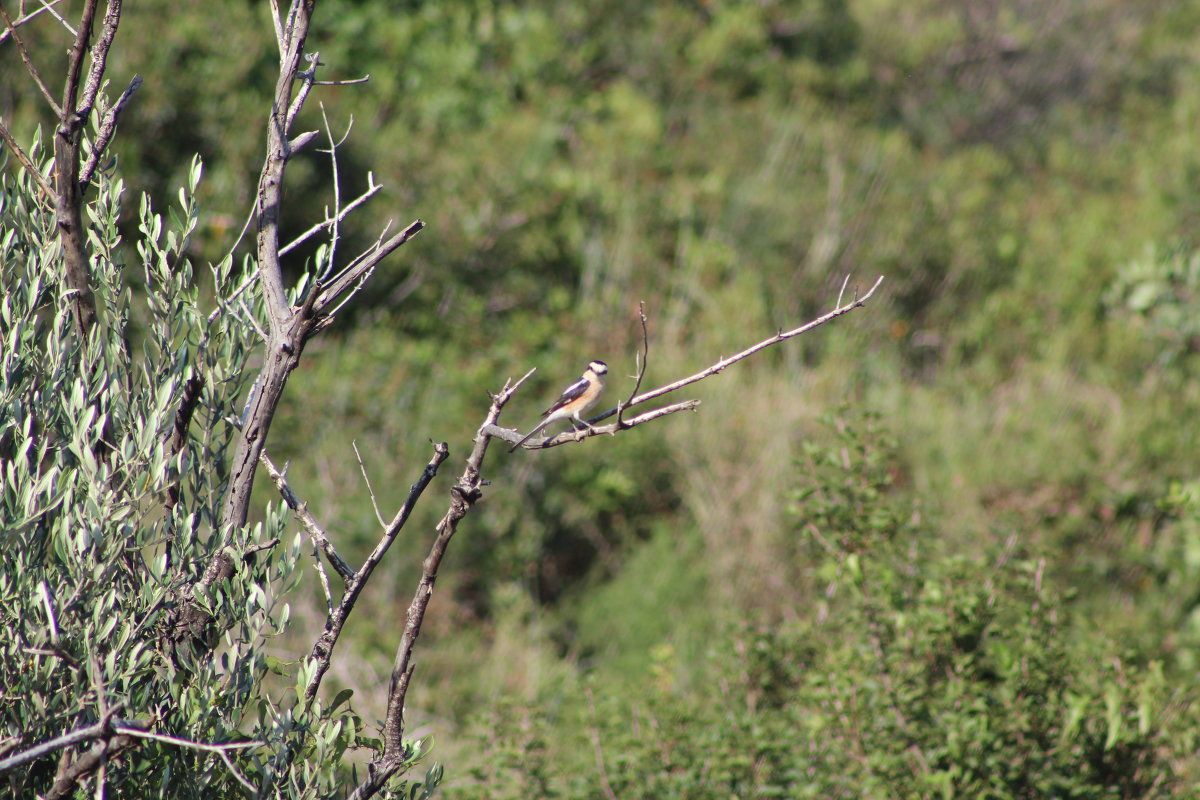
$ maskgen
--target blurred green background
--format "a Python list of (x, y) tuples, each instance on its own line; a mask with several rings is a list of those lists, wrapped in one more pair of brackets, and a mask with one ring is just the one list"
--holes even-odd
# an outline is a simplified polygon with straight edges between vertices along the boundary
[[(327, 80), (371, 76), (367, 85), (317, 88), (297, 129), (353, 129), (337, 150), (342, 203), (364, 189), (368, 170), (387, 188), (342, 227), (341, 258), (419, 216), (429, 227), (380, 270), (347, 320), (311, 345), (272, 432), (271, 450), (344, 553), (359, 561), (379, 533), (350, 442), (357, 441), (385, 514), (396, 507), (428, 458), (430, 438), (449, 441), (453, 456), (352, 618), (328, 688), (355, 687), (358, 711), (377, 719), (404, 610), (445, 492), (495, 389), (538, 366), (502, 421), (523, 430), (591, 357), (610, 363), (609, 404), (631, 389), (644, 300), (651, 334), (648, 387), (668, 381), (831, 308), (846, 274), (860, 291), (888, 276), (868, 307), (685, 391), (701, 408), (621, 435), (544, 452), (490, 453), (487, 496), (453, 542), (421, 641), (409, 724), (436, 737), (452, 797), (759, 797), (1189, 796), (1198, 779), (1190, 696), (1200, 662), (1200, 527), (1197, 523), (1200, 162), (1200, 5), (1182, 0), (760, 0), (756, 2), (320, 2), (310, 42)], [(130, 188), (171, 199), (195, 152), (206, 161), (196, 261), (217, 260), (233, 245), (252, 203), (276, 64), (267, 4), (229, 1), (192, 5), (146, 0), (127, 5), (108, 73), (116, 92), (137, 71), (147, 80), (124, 115), (114, 151)], [(285, 221), (293, 235), (322, 218), (334, 200), (330, 156), (313, 147), (289, 169)], [(37, 98), (11, 47), (0, 48), (0, 109), (24, 136), (38, 123)], [(281, 657), (299, 658), (322, 626), (316, 584)], [(66, 33), (44, 19), (24, 35), (40, 64), (61, 59)], [(989, 794), (984, 777), (1015, 758), (1032, 793)], [(993, 755), (956, 750), (956, 735)], [(287, 264), (299, 276), (312, 250)]]

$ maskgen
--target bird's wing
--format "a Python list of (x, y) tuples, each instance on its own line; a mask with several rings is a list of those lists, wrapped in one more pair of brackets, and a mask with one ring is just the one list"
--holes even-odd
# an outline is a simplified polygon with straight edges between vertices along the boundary
[(589, 386), (589, 382), (582, 378), (571, 385), (570, 385), (554, 403), (554, 404), (545, 411), (542, 416), (546, 416), (561, 408), (567, 404), (583, 395)]

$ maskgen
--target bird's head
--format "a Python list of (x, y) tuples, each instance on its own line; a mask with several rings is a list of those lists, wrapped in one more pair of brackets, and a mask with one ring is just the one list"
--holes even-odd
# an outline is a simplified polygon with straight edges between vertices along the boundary
[(594, 360), (589, 362), (588, 367), (589, 370), (597, 375), (602, 376), (606, 374), (608, 370), (608, 368), (605, 362)]

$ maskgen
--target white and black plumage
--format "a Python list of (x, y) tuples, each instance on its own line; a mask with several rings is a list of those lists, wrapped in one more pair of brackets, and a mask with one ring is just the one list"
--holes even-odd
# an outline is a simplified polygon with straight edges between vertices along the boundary
[(590, 425), (580, 415), (593, 405), (604, 388), (605, 376), (607, 372), (607, 365), (601, 361), (591, 361), (581, 377), (565, 389), (561, 395), (543, 414), (543, 419), (529, 433), (510, 449), (511, 453), (554, 421), (568, 418), (590, 429)]

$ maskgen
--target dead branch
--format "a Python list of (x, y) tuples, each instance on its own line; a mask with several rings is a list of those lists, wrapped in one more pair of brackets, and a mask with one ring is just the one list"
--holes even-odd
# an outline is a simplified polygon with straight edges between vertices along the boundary
[(354, 285), (362, 283), (386, 256), (408, 241), (425, 227), (425, 223), (418, 219), (396, 235), (362, 254), (337, 275), (331, 279), (328, 286), (323, 289), (316, 303), (317, 312), (332, 317), (341, 306), (331, 309), (347, 291), (354, 287), (347, 298), (351, 297), (359, 289)]
[(0, 118), (0, 138), (14, 155), (25, 171), (31, 178), (47, 201), (53, 202), (55, 197), (53, 187), (41, 173), (30, 157), (13, 137), (6, 124)]
[[(528, 449), (542, 449), (580, 441), (595, 435), (614, 434), (620, 431), (678, 411), (694, 408), (700, 401), (686, 401), (640, 415), (631, 420), (623, 420), (621, 415), (626, 409), (666, 395), (688, 385), (696, 383), (722, 371), (729, 366), (773, 345), (807, 332), (864, 305), (873, 295), (884, 279), (881, 275), (868, 292), (846, 304), (841, 304), (841, 293), (838, 305), (831, 311), (797, 328), (780, 332), (729, 357), (721, 359), (697, 373), (633, 397), (629, 400), (588, 420), (591, 429), (564, 432), (553, 436), (527, 441), (524, 446)], [(522, 437), (519, 431), (496, 426), (486, 432), (490, 435), (508, 442), (520, 442)], [(619, 417), (615, 423), (600, 427), (594, 424), (615, 415)]]
[(85, 117), (90, 114), (102, 85), (107, 61), (107, 57), (118, 28), (122, 7), (122, 0), (108, 0), (104, 19), (99, 38), (91, 50), (91, 65), (83, 90), (83, 95), (76, 112)]
[(15, 30), (31, 21), (44, 12), (47, 12), (65, 26), (72, 36), (76, 35), (75, 30), (59, 15), (54, 11), (53, 6), (58, 4), (62, 0), (42, 0), (42, 6), (9, 23), (7, 29), (0, 33), (0, 44), (15, 34)]
[(27, 71), (47, 102), (56, 117), (62, 117), (62, 109), (50, 91), (33, 62), (21, 38), (16, 31), (16, 25), (3, 7), (0, 7), (0, 14), (3, 18), (7, 27), (6, 34), (10, 35), (16, 46), (20, 57)]
[[(404, 526), (417, 502), (449, 454), (449, 447), (444, 443), (435, 443), (433, 456), (415, 483), (411, 485), (408, 495), (372, 552), (359, 570), (351, 573), (340, 601), (328, 614), (324, 629), (310, 650), (312, 673), (305, 688), (304, 703), (311, 703), (318, 691), (323, 677), (328, 671), (335, 647), (347, 620), (374, 570)], [(289, 741), (277, 754), (272, 764), (263, 776), (262, 789), (266, 789), (274, 779), (296, 756), (298, 744)], [(269, 469), (279, 472), (270, 464)], [(362, 797), (370, 797), (373, 792)]]
[(306, 700), (311, 700), (316, 694), (323, 676), (328, 669), (331, 656), (342, 629), (358, 598), (376, 568), (406, 523), (414, 507), (448, 455), (449, 449), (446, 443), (435, 443), (433, 456), (415, 483), (411, 485), (409, 493), (372, 552), (348, 582), (345, 592), (333, 614), (328, 618), (325, 629), (313, 647), (310, 657), (316, 661), (316, 665), (305, 691)]
[(280, 250), (280, 256), (284, 256), (316, 234), (342, 221), (354, 210), (383, 188), (381, 184), (374, 184), (373, 173), (368, 173), (368, 188), (357, 198), (349, 203), (336, 214), (314, 225)]
[(130, 83), (122, 93), (115, 104), (108, 111), (100, 126), (87, 161), (81, 170), (79, 180), (82, 188), (86, 188), (91, 179), (115, 133), (118, 122), (119, 116), (134, 94), (141, 86), (143, 81), (140, 75), (135, 75)]
[(314, 544), (326, 558), (338, 574), (347, 582), (351, 581), (355, 575), (354, 571), (333, 546), (327, 534), (307, 509), (307, 503), (302, 502), (288, 483), (285, 476), (270, 459), (265, 449), (260, 454), (260, 460), (285, 501), (297, 516)]
[[(647, 392), (632, 399), (628, 405), (634, 406), (662, 396), (720, 372), (729, 366), (773, 345), (810, 331), (865, 304), (873, 295), (885, 278), (881, 275), (866, 294), (834, 309), (819, 317), (803, 325), (788, 331), (784, 331), (757, 343), (732, 356), (721, 359), (699, 372)], [(596, 416), (594, 420), (602, 420), (614, 414), (617, 410), (613, 409)]]
[[(594, 436), (611, 435), (681, 411), (695, 410), (701, 403), (700, 399), (690, 399), (648, 411), (630, 419), (588, 429), (566, 431), (539, 439), (531, 439), (524, 444), (527, 449), (545, 449), (572, 443), (577, 443)], [(511, 429), (493, 425), (485, 431), (489, 436), (505, 441), (520, 440), (520, 433)], [(606, 413), (610, 416), (615, 410)], [(596, 416), (592, 422), (601, 418)]]
[(449, 508), (436, 527), (437, 535), (422, 566), (422, 573), (413, 599), (407, 611), (405, 628), (398, 646), (390, 680), (388, 702), (383, 733), (384, 751), (369, 765), (367, 778), (357, 785), (349, 800), (365, 800), (378, 792), (389, 779), (407, 766), (403, 741), (405, 700), (415, 665), (412, 659), (416, 640), (419, 635), (441, 563), (447, 548), (459, 525), (482, 495), (482, 465), (492, 436), (487, 431), (494, 427), (505, 404), (532, 374), (532, 370), (515, 382), (508, 381), (500, 392), (492, 397), (492, 403), (474, 439), (474, 446), (462, 474), (452, 487)]
[(0, 774), (32, 762), (49, 754), (78, 743), (98, 738), (112, 733), (113, 718), (118, 710), (124, 705), (123, 701), (118, 701), (111, 706), (106, 714), (98, 721), (29, 748), (19, 753), (0, 760)]
[(618, 426), (623, 426), (623, 413), (640, 389), (647, 367), (649, 350), (647, 320), (644, 301), (639, 301), (639, 313), (642, 335), (642, 350), (640, 356), (636, 358), (637, 373), (634, 385), (627, 400), (623, 403), (619, 402), (616, 410)]

